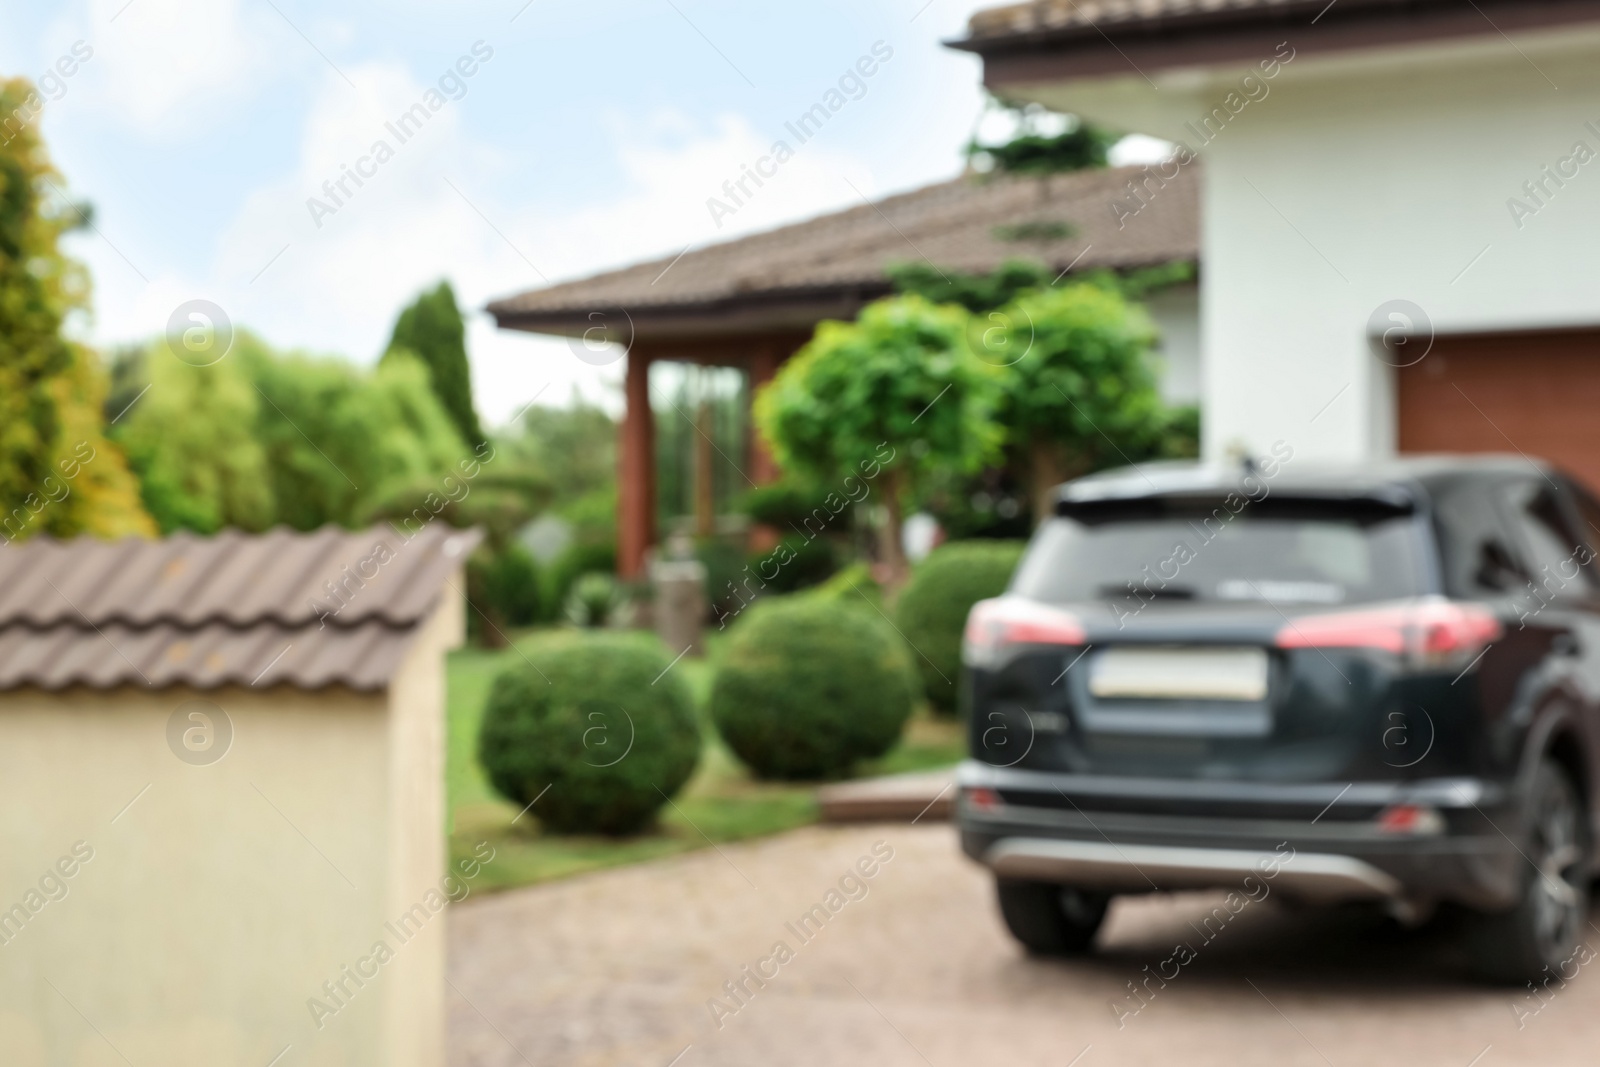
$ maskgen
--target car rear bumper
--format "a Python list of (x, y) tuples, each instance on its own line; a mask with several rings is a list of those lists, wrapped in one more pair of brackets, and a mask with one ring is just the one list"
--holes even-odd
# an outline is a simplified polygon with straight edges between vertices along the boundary
[[(965, 853), (1002, 876), (1123, 892), (1249, 887), (1266, 881), (1286, 896), (1317, 902), (1370, 899), (1455, 902), (1490, 911), (1516, 902), (1524, 860), (1498, 827), (1516, 825), (1503, 810), (1504, 790), (1491, 784), (1465, 779), (1325, 785), (1152, 781), (1002, 769), (969, 762), (960, 769), (956, 817)], [(1443, 816), (1443, 831), (1427, 834), (1393, 834), (1378, 829), (1375, 814), (1406, 803), (1426, 805)], [(1003, 802), (980, 810), (970, 799), (974, 786), (996, 790)]]
[(1246, 879), (1272, 879), (1275, 888), (1298, 898), (1317, 901), (1398, 898), (1404, 896), (1403, 886), (1392, 876), (1355, 857), (1324, 854), (1256, 852), (1241, 850), (1018, 837), (997, 840), (981, 858), (1000, 877), (1114, 890), (1128, 888), (1130, 883), (1161, 891), (1244, 885)]

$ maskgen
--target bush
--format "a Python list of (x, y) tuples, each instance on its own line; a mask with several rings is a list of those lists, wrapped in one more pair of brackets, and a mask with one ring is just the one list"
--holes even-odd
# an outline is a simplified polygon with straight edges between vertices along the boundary
[(767, 599), (752, 606), (745, 620), (733, 630), (713, 686), (710, 708), (718, 729), (730, 748), (762, 778), (807, 779), (842, 775), (858, 760), (880, 756), (894, 744), (913, 706), (915, 681), (899, 639), (868, 607), (803, 596)]
[(580, 576), (572, 585), (564, 607), (564, 612), (568, 621), (581, 628), (596, 628), (608, 625), (623, 605), (624, 600), (621, 589), (612, 574), (600, 572), (592, 572)]
[(612, 541), (590, 542), (580, 541), (566, 548), (544, 571), (543, 603), (547, 618), (554, 622), (563, 610), (572, 587), (579, 577), (589, 572), (614, 573), (616, 568), (616, 547)]
[(767, 525), (783, 531), (799, 528), (819, 508), (825, 508), (826, 491), (804, 483), (792, 480), (785, 480), (752, 489), (739, 500), (738, 507), (754, 522)]
[(859, 607), (873, 607), (881, 609), (883, 601), (883, 589), (873, 577), (871, 564), (861, 561), (857, 561), (839, 570), (822, 583), (804, 591), (803, 595), (811, 600), (828, 603), (841, 603)]
[(713, 618), (740, 611), (744, 603), (743, 598), (759, 588), (753, 568), (749, 574), (745, 573), (746, 560), (741, 546), (726, 538), (698, 538), (695, 543), (695, 558), (706, 568), (706, 602)]
[(664, 675), (670, 659), (653, 643), (635, 636), (585, 633), (548, 638), (529, 651), (530, 663), (518, 663), (495, 678), (479, 735), (478, 758), (494, 788), (520, 809), (539, 797), (534, 813), (551, 832), (625, 834), (644, 828), (663, 804), (690, 778), (699, 757), (700, 739), (691, 698), (680, 673)]
[(932, 706), (941, 713), (954, 714), (957, 703), (962, 635), (968, 613), (975, 602), (1003, 593), (1025, 545), (1015, 541), (968, 541), (941, 546), (916, 568), (895, 607), (896, 624), (914, 651), (913, 658), (923, 682), (923, 688)]
[(472, 604), (467, 611), (468, 635), (474, 639), (495, 646), (503, 643), (501, 636), (506, 628), (528, 626), (538, 621), (540, 610), (539, 577), (534, 558), (522, 546), (514, 544), (497, 553), (486, 546), (480, 547), (468, 560), (466, 572), (467, 586), (466, 594)]
[(1186, 459), (1199, 457), (1201, 430), (1199, 407), (1192, 405), (1169, 408), (1165, 414), (1157, 454), (1162, 458)]
[(799, 536), (784, 537), (773, 549), (748, 555), (748, 570), (764, 580), (765, 590), (770, 593), (788, 593), (820, 585), (838, 570), (837, 553), (832, 542), (826, 538), (807, 539)]

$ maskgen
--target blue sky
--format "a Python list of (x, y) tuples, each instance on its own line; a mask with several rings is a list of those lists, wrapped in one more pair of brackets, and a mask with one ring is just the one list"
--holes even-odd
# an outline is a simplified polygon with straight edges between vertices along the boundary
[[(95, 204), (97, 232), (73, 236), (70, 249), (93, 269), (96, 318), (81, 329), (101, 347), (159, 334), (173, 309), (190, 298), (210, 299), (273, 343), (373, 361), (400, 306), (423, 286), (448, 276), (474, 315), (469, 337), (479, 408), (494, 423), (529, 401), (564, 403), (574, 388), (599, 398), (619, 371), (582, 364), (561, 342), (496, 331), (477, 309), (494, 297), (856, 204), (852, 185), (871, 198), (953, 176), (983, 108), (978, 61), (938, 43), (960, 34), (976, 0), (816, 0), (793, 4), (682, 0), (488, 0), (323, 4), (302, 0), (79, 0), (51, 5), (7, 4), (0, 13), (0, 73), (38, 78), (82, 41), (94, 54), (53, 86), (42, 129), (72, 194)], [(715, 224), (706, 203), (879, 42), (894, 52), (843, 110), (735, 215)], [(444, 78), (443, 104), (405, 144), (385, 129)], [(348, 177), (336, 210), (313, 213), (306, 202), (358, 164), (370, 175), (358, 189)], [(382, 138), (394, 157), (360, 162)]]

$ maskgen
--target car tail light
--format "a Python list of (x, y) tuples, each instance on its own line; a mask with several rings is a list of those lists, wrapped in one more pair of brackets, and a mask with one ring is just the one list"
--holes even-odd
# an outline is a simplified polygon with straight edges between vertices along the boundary
[(999, 810), (1003, 803), (1000, 796), (994, 789), (986, 787), (969, 787), (964, 792), (964, 797), (967, 805), (973, 810), (981, 812), (994, 812)]
[(964, 637), (964, 659), (969, 665), (985, 666), (995, 663), (1004, 651), (1014, 646), (1028, 644), (1081, 645), (1087, 640), (1082, 623), (1069, 613), (1019, 598), (1002, 597), (978, 602), (969, 615)]
[(1446, 827), (1442, 814), (1430, 805), (1400, 804), (1387, 808), (1378, 818), (1377, 827), (1380, 832), (1389, 834), (1423, 836), (1436, 836), (1443, 833)]
[(1481, 605), (1456, 603), (1440, 599), (1427, 599), (1293, 619), (1279, 630), (1275, 643), (1279, 648), (1369, 648), (1387, 651), (1404, 657), (1415, 666), (1439, 668), (1468, 663), (1504, 632), (1497, 617)]

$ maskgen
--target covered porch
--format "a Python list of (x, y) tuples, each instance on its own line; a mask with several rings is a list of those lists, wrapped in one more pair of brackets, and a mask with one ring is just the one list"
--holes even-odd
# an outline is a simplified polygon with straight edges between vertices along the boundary
[[(749, 400), (827, 319), (852, 319), (864, 305), (892, 292), (888, 269), (896, 263), (919, 262), (948, 273), (987, 274), (1009, 260), (1038, 261), (1061, 273), (1099, 268), (1123, 270), (1198, 259), (1198, 176), (1190, 167), (1145, 206), (1138, 227), (1121, 227), (1116, 209), (1141, 169), (1129, 167), (1035, 177), (969, 175), (807, 221), (495, 301), (487, 308), (502, 328), (567, 337), (574, 357), (597, 366), (626, 360), (618, 477), (618, 571), (625, 578), (642, 576), (668, 519), (701, 535), (730, 531), (729, 510), (739, 494), (777, 479), (780, 472), (749, 422)], [(1198, 290), (1192, 285), (1168, 291), (1149, 309), (1166, 339), (1164, 380), (1170, 400), (1191, 402), (1198, 391)], [(676, 457), (663, 478), (662, 453)]]

